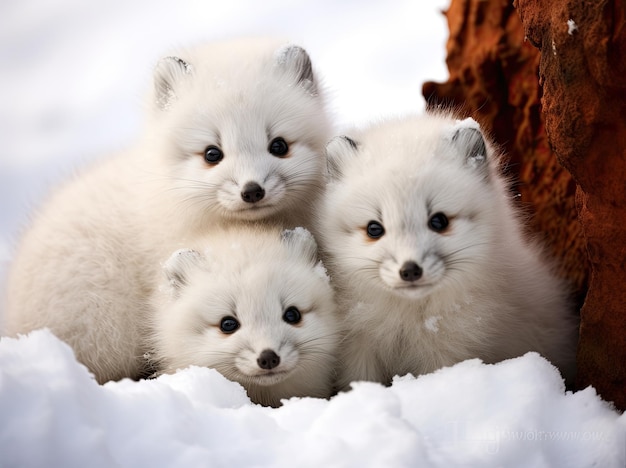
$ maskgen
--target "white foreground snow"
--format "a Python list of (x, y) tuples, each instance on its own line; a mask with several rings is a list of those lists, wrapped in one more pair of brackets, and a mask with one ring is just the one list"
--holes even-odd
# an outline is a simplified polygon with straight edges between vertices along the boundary
[(575, 393), (565, 392), (560, 376), (553, 366), (534, 352), (494, 366), (471, 360), (426, 376), (397, 378), (389, 389), (373, 383), (358, 383), (353, 390), (330, 399), (292, 399), (276, 410), (251, 404), (242, 387), (207, 368), (192, 368), (144, 382), (122, 381), (99, 386), (84, 367), (77, 363), (70, 348), (46, 331), (37, 331), (19, 339), (0, 338), (0, 467), (200, 467), (204, 466), (307, 467), (394, 467), (415, 466), (624, 467), (626, 463), (626, 416), (617, 413), (590, 388)]

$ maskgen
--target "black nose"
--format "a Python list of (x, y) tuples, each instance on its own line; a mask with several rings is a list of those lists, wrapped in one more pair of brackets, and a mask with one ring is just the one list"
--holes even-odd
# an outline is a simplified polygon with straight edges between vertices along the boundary
[(423, 273), (422, 269), (419, 265), (412, 261), (406, 261), (402, 266), (399, 271), (401, 279), (405, 281), (410, 282), (416, 281), (421, 278)]
[(274, 351), (269, 349), (264, 349), (261, 353), (257, 360), (258, 366), (263, 369), (269, 370), (277, 367), (280, 363), (280, 358)]
[(241, 196), (244, 201), (248, 203), (255, 203), (259, 201), (264, 197), (265, 193), (264, 189), (255, 182), (249, 182), (245, 184), (241, 193)]

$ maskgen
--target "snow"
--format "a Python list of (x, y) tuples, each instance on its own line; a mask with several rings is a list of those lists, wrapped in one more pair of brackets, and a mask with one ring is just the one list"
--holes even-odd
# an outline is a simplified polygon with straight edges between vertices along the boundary
[(432, 316), (427, 318), (424, 322), (424, 326), (430, 331), (434, 333), (438, 332), (439, 331), (439, 327), (438, 322), (443, 318), (440, 316)]
[(0, 347), (0, 466), (126, 467), (231, 466), (284, 467), (474, 466), (479, 467), (520, 466), (623, 467), (626, 462), (626, 418), (600, 399), (592, 388), (574, 393), (564, 391), (562, 379), (554, 367), (535, 353), (494, 365), (486, 365), (477, 360), (469, 360), (427, 376), (396, 378), (389, 389), (374, 383), (357, 383), (352, 390), (329, 399), (289, 399), (277, 410), (252, 404), (239, 384), (227, 380), (211, 368), (190, 368), (152, 380), (136, 382), (127, 380), (98, 385), (86, 369), (76, 361), (70, 348), (44, 329), (19, 338), (1, 338)]
[(330, 277), (322, 261), (320, 260), (319, 260), (314, 269), (314, 273), (321, 279), (322, 279), (328, 283), (330, 283)]
[(569, 35), (573, 35), (574, 32), (578, 30), (578, 27), (573, 19), (569, 19), (567, 22), (568, 29), (568, 33)]
[(480, 125), (473, 118), (469, 117), (462, 120), (456, 120), (455, 124), (451, 130), (451, 134), (461, 130), (469, 129), (480, 130)]
[[(575, 393), (565, 392), (558, 372), (536, 353), (492, 366), (470, 360), (427, 376), (397, 378), (389, 389), (373, 383), (356, 383), (354, 390), (327, 400), (295, 398), (276, 410), (251, 404), (243, 388), (210, 369), (194, 368), (142, 382), (120, 381), (100, 386), (75, 359), (70, 349), (44, 330), (19, 339), (0, 338), (0, 467), (61, 466), (164, 466), (303, 466), (569, 466), (623, 467), (626, 463), (626, 420), (590, 388)], [(172, 47), (229, 36), (263, 34), (286, 37), (308, 49), (329, 90), (330, 105), (340, 126), (367, 122), (380, 116), (418, 110), (424, 106), (420, 85), (426, 80), (445, 81), (445, 18), (439, 13), (449, 1), (420, 2), (401, 0), (392, 3), (364, 1), (307, 0), (302, 2), (234, 0), (223, 2), (144, 0), (0, 2), (0, 182), (0, 281), (28, 212), (73, 168), (130, 143), (139, 131), (142, 99), (155, 61)], [(436, 332), (437, 322), (424, 324)]]

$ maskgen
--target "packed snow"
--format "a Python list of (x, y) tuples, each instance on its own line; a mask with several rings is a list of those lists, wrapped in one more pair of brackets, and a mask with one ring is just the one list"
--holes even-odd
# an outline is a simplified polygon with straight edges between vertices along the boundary
[(278, 410), (252, 404), (239, 384), (228, 381), (213, 369), (191, 368), (151, 380), (110, 382), (100, 387), (85, 368), (76, 361), (70, 348), (47, 331), (37, 331), (19, 339), (3, 338), (0, 342), (0, 467), (113, 467), (245, 466), (266, 467), (390, 467), (415, 466), (538, 467), (623, 467), (626, 462), (626, 416), (617, 413), (590, 388), (575, 393), (565, 392), (561, 376), (551, 364), (535, 353), (494, 365), (484, 365), (478, 360), (470, 360), (429, 375), (399, 377), (387, 388), (375, 383), (357, 383), (352, 390), (329, 399), (289, 399)]
[[(0, 337), (0, 467), (223, 466), (289, 467), (348, 466), (509, 466), (626, 467), (626, 418), (601, 399), (591, 387), (574, 393), (566, 391), (557, 370), (536, 353), (491, 366), (473, 359), (428, 375), (398, 377), (390, 388), (372, 383), (356, 383), (353, 390), (328, 399), (292, 399), (276, 410), (251, 404), (243, 388), (210, 369), (192, 368), (152, 380), (97, 383), (66, 346), (47, 331), (37, 331), (18, 339)], [(174, 3), (163, 0), (122, 1), (37, 0), (0, 3), (0, 141), (0, 280), (12, 254), (14, 244), (31, 208), (76, 166), (132, 142), (141, 122), (141, 100), (156, 59), (173, 47), (230, 36), (268, 34), (290, 38), (308, 49), (328, 88), (330, 105), (340, 125), (365, 123), (379, 116), (422, 109), (421, 85), (424, 80), (445, 81), (445, 21), (440, 12), (449, 1), (418, 2), (403, 0), (393, 2), (311, 0), (301, 2), (233, 0), (228, 2), (184, 0)], [(435, 332), (438, 325), (435, 319), (427, 325)]]

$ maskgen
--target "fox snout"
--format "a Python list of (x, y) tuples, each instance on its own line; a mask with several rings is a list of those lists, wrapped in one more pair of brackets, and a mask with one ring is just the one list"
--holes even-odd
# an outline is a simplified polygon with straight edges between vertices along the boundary
[(400, 278), (404, 281), (409, 282), (413, 282), (418, 280), (422, 277), (423, 273), (423, 269), (414, 261), (410, 260), (403, 263), (399, 270)]
[(241, 192), (241, 197), (245, 203), (255, 203), (263, 199), (265, 195), (265, 189), (257, 183), (252, 181), (245, 184)]

